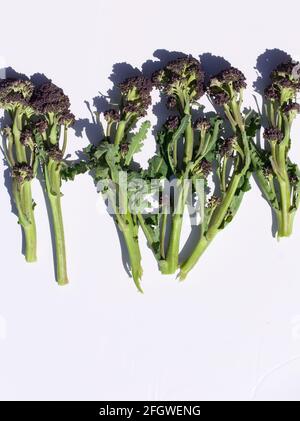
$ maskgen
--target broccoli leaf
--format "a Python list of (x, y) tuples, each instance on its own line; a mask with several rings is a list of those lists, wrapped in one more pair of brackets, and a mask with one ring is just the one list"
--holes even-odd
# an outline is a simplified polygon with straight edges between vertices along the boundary
[(278, 201), (274, 187), (273, 182), (269, 177), (265, 175), (265, 168), (268, 167), (272, 172), (268, 154), (264, 151), (261, 151), (253, 141), (251, 141), (250, 144), (251, 161), (252, 165), (252, 170), (256, 173), (257, 179), (258, 184), (266, 200), (269, 202), (270, 206), (277, 210), (279, 209)]
[(168, 167), (163, 157), (159, 155), (155, 155), (155, 156), (151, 158), (148, 162), (148, 168), (144, 173), (147, 178), (151, 179), (155, 178), (156, 179), (165, 178), (167, 175), (168, 171)]
[(63, 163), (62, 165), (61, 172), (62, 179), (66, 181), (71, 180), (73, 181), (77, 175), (86, 173), (90, 168), (88, 163), (83, 161), (74, 164), (68, 165), (67, 163)]
[(129, 144), (129, 148), (125, 158), (125, 165), (129, 166), (133, 158), (134, 154), (142, 150), (143, 143), (147, 136), (149, 128), (151, 127), (151, 125), (150, 121), (146, 121), (144, 122), (143, 122), (138, 132), (133, 135), (131, 139)]
[(256, 136), (258, 130), (260, 130), (261, 126), (261, 118), (258, 113), (253, 110), (247, 115), (245, 122), (245, 126), (246, 132), (248, 137), (253, 138)]

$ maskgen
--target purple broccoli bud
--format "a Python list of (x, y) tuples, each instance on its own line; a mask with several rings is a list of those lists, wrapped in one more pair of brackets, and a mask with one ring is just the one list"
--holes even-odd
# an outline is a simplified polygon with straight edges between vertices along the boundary
[(194, 124), (194, 128), (197, 130), (204, 131), (208, 131), (211, 127), (211, 125), (209, 121), (205, 118), (200, 118), (196, 120)]
[(264, 132), (264, 139), (270, 142), (276, 142), (280, 143), (283, 140), (284, 136), (282, 132), (278, 128), (274, 128), (272, 127), (270, 128), (266, 128)]
[(170, 116), (165, 123), (165, 126), (168, 131), (176, 131), (178, 128), (180, 124), (180, 117), (176, 115), (177, 116)]
[(264, 94), (265, 92), (265, 97), (270, 100), (279, 101), (280, 97), (280, 93), (276, 87), (272, 84), (266, 88)]
[(21, 143), (25, 146), (32, 146), (33, 142), (33, 134), (31, 129), (27, 128), (26, 128), (22, 131), (20, 139)]
[[(170, 105), (177, 106), (178, 93), (181, 91), (189, 94), (190, 100), (197, 100), (205, 93), (204, 84), (204, 73), (202, 70), (200, 62), (191, 56), (187, 57), (182, 58), (169, 62), (164, 68), (153, 73), (152, 77), (152, 81), (155, 86), (174, 99), (171, 100)], [(174, 100), (176, 97), (176, 105)]]
[(168, 96), (167, 103), (167, 108), (170, 109), (174, 109), (177, 105), (177, 100), (175, 96), (170, 96), (169, 98)]
[(210, 209), (214, 209), (221, 204), (222, 201), (221, 198), (218, 197), (213, 195), (214, 196), (211, 196), (208, 202), (207, 207)]
[(230, 137), (225, 139), (224, 139), (220, 145), (220, 153), (221, 157), (232, 157), (234, 153), (235, 149), (235, 146), (237, 141), (236, 137)]
[(118, 111), (113, 109), (108, 109), (110, 110), (107, 110), (103, 113), (104, 117), (104, 118), (108, 123), (117, 122), (120, 120), (120, 115)]
[(63, 158), (63, 154), (61, 150), (60, 150), (58, 146), (53, 146), (48, 149), (48, 154), (49, 158), (53, 160), (54, 161), (61, 162)]
[(46, 132), (48, 128), (48, 122), (44, 119), (41, 118), (34, 123), (34, 127), (37, 131), (38, 133), (42, 134)]
[(121, 93), (123, 97), (123, 107), (122, 111), (126, 114), (133, 114), (139, 117), (145, 117), (148, 107), (152, 104), (151, 94), (152, 88), (152, 84), (150, 80), (142, 76), (127, 78), (120, 86)]
[(195, 174), (198, 176), (202, 176), (205, 178), (207, 178), (212, 171), (212, 164), (204, 158), (200, 162), (194, 170)]
[(33, 179), (34, 177), (34, 175), (32, 167), (24, 163), (25, 164), (19, 164), (15, 165), (12, 169), (12, 177), (17, 180), (17, 182), (21, 184), (25, 182), (25, 181), (29, 181)]
[(33, 93), (34, 88), (31, 82), (22, 80), (12, 79), (4, 79), (0, 81), (0, 107), (6, 109), (12, 109), (19, 106), (19, 107), (28, 108), (30, 99)]
[(51, 82), (49, 82), (35, 89), (31, 100), (31, 104), (34, 109), (39, 113), (44, 114), (52, 114), (56, 115), (58, 119), (65, 115), (69, 113), (70, 103), (69, 98), (64, 94), (63, 90), (55, 85)]

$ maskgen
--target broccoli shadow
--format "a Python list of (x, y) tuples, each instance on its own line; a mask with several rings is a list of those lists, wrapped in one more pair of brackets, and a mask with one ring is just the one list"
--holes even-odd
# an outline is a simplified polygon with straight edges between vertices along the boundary
[[(170, 51), (163, 49), (158, 49), (153, 53), (153, 57), (158, 60), (148, 60), (142, 64), (142, 71), (144, 76), (151, 79), (153, 73), (158, 70), (164, 67), (170, 61), (185, 57), (188, 55), (186, 53), (174, 51)], [(167, 99), (166, 95), (159, 93), (159, 101), (152, 106), (152, 111), (156, 119), (156, 124), (152, 128), (152, 134), (155, 138), (158, 132), (169, 116), (172, 114), (174, 115), (174, 111), (168, 110), (167, 105)], [(181, 145), (179, 145), (179, 152), (180, 154)]]
[[(262, 110), (264, 110), (266, 103), (264, 96), (264, 92), (266, 88), (270, 85), (271, 81), (270, 76), (272, 71), (280, 64), (284, 62), (288, 62), (292, 58), (289, 54), (284, 51), (277, 49), (266, 49), (266, 51), (260, 55), (257, 59), (255, 70), (256, 70), (258, 76), (256, 81), (254, 81), (253, 86), (254, 90), (262, 97)], [(265, 128), (268, 123), (265, 113), (261, 114), (263, 128), (264, 126)], [(254, 96), (256, 103), (258, 104), (256, 97)]]
[(231, 67), (231, 64), (224, 58), (220, 56), (216, 56), (210, 53), (204, 53), (199, 56), (199, 57), (202, 67), (202, 68), (205, 73), (205, 84), (207, 85), (208, 82), (210, 78), (214, 76), (220, 72), (227, 69)]
[(50, 79), (44, 75), (46, 74), (40, 73), (35, 73), (30, 77), (30, 81), (37, 87), (38, 86), (44, 85), (43, 84), (51, 82), (51, 79)]
[(201, 237), (200, 233), (200, 229), (199, 225), (193, 225), (192, 224), (190, 233), (184, 245), (179, 254), (179, 263), (185, 262), (191, 255), (191, 254), (195, 249)]
[(8, 67), (6, 68), (0, 69), (0, 74), (6, 75), (5, 76), (5, 78), (12, 79), (16, 79), (25, 80), (29, 81), (30, 80), (28, 76), (22, 73), (18, 72), (14, 69), (12, 67)]
[(258, 94), (263, 95), (265, 88), (271, 83), (270, 76), (271, 72), (280, 64), (284, 62), (291, 60), (291, 56), (286, 52), (276, 48), (274, 49), (268, 49), (257, 58), (256, 69), (258, 73), (258, 79), (253, 83), (253, 87)]

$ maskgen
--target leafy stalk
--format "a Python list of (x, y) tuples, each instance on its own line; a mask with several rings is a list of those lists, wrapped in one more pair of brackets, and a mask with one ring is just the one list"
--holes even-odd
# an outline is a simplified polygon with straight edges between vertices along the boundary
[[(234, 68), (231, 68), (222, 72), (211, 79), (209, 87), (209, 95), (216, 105), (223, 107), (224, 113), (231, 125), (233, 136), (219, 141), (219, 151), (213, 158), (216, 162), (221, 192), (221, 197), (212, 196), (205, 205), (204, 212), (202, 212), (201, 221), (199, 228), (199, 241), (189, 257), (180, 265), (180, 279), (183, 280), (195, 265), (216, 236), (226, 225), (232, 221), (240, 205), (244, 192), (249, 189), (250, 166), (251, 160), (250, 150), (246, 122), (241, 110), (243, 89), (246, 87), (244, 75), (238, 70)], [(202, 132), (200, 152), (204, 145)], [(202, 131), (206, 128), (199, 126)], [(199, 199), (205, 200), (203, 196)]]
[[(35, 121), (35, 136), (40, 163), (44, 177), (46, 194), (51, 211), (52, 224), (54, 233), (54, 250), (56, 271), (56, 280), (58, 284), (62, 286), (68, 284), (67, 264), (65, 238), (61, 202), (61, 196), (62, 172), (64, 168), (63, 160), (67, 145), (67, 136), (68, 128), (74, 123), (74, 116), (69, 112), (70, 104), (69, 99), (60, 88), (49, 82), (37, 88), (34, 92), (31, 103), (32, 107), (39, 116), (39, 120)], [(62, 148), (60, 145), (62, 136)]]
[[(166, 250), (165, 251), (166, 229), (167, 217), (163, 214), (160, 242), (160, 250), (159, 263), (162, 273), (167, 274), (172, 274), (177, 270), (178, 264), (183, 217), (187, 199), (188, 191), (184, 186), (186, 178), (189, 178), (190, 172), (190, 166), (194, 159), (195, 143), (194, 132), (191, 109), (194, 102), (200, 98), (204, 92), (204, 74), (198, 61), (191, 57), (186, 57), (169, 62), (166, 67), (154, 73), (152, 79), (157, 88), (161, 90), (164, 94), (168, 95), (168, 108), (176, 110), (180, 116), (172, 116), (168, 119), (160, 133), (158, 135), (159, 155), (163, 158), (169, 169), (167, 176), (169, 181), (175, 178), (177, 179), (175, 189), (178, 192), (177, 197), (170, 195), (170, 201), (172, 202), (170, 235)], [(184, 149), (183, 157), (178, 157), (178, 145), (182, 138)]]
[(37, 244), (36, 227), (34, 215), (34, 203), (32, 197), (31, 184), (36, 174), (36, 166), (38, 161), (36, 155), (34, 139), (31, 124), (31, 120), (33, 113), (30, 102), (33, 94), (33, 85), (29, 81), (5, 79), (0, 82), (0, 107), (4, 109), (10, 117), (11, 121), (10, 125), (3, 129), (4, 137), (4, 148), (6, 159), (11, 171), (12, 181), (12, 191), (13, 197), (18, 213), (19, 223), (23, 230), (25, 242), (25, 257), (27, 262), (35, 262), (37, 259)]
[(264, 100), (266, 104), (264, 108), (269, 126), (265, 128), (264, 137), (266, 143), (264, 147), (260, 147), (253, 143), (251, 146), (252, 166), (257, 176), (258, 184), (262, 191), (265, 198), (273, 209), (277, 218), (277, 238), (288, 237), (292, 234), (294, 217), (299, 205), (297, 192), (300, 187), (299, 169), (296, 164), (292, 164), (288, 156), (291, 145), (291, 130), (293, 122), (300, 111), (300, 105), (294, 102), (299, 86), (299, 76), (297, 72), (297, 63), (291, 62), (280, 64), (271, 74), (271, 84), (265, 91)]
[[(142, 293), (141, 280), (143, 272), (138, 237), (139, 225), (138, 221), (141, 216), (138, 211), (132, 210), (130, 205), (132, 197), (132, 193), (127, 188), (126, 184), (131, 178), (140, 177), (139, 173), (134, 169), (133, 162), (135, 154), (141, 150), (144, 141), (147, 137), (151, 122), (146, 121), (142, 123), (139, 129), (135, 133), (131, 132), (137, 122), (146, 115), (147, 108), (151, 103), (151, 94), (152, 86), (151, 81), (143, 77), (134, 77), (126, 80), (119, 85), (121, 92), (121, 100), (119, 106), (115, 109), (110, 109), (104, 112), (104, 118), (107, 124), (106, 137), (96, 146), (89, 146), (85, 151), (87, 155), (87, 162), (81, 162), (72, 166), (64, 167), (64, 178), (72, 179), (77, 175), (90, 170), (96, 183), (103, 185), (102, 192), (107, 199), (114, 216), (115, 221), (122, 235), (128, 251), (132, 276), (137, 289)], [(122, 177), (125, 173), (125, 184)], [(151, 237), (147, 238), (151, 243)]]

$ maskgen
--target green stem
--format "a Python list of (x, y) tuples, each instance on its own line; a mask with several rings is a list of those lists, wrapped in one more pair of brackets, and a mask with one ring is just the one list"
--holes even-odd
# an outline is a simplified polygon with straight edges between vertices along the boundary
[(240, 173), (235, 175), (234, 175), (231, 181), (226, 194), (221, 204), (216, 210), (214, 213), (209, 225), (209, 229), (207, 235), (209, 239), (215, 229), (217, 232), (222, 223), (225, 217), (229, 207), (232, 201), (237, 189), (239, 185), (240, 181), (242, 175)]
[(162, 273), (166, 275), (175, 273), (178, 267), (178, 262), (180, 245), (180, 241), (183, 219), (183, 215), (177, 214), (172, 216), (172, 225), (169, 245), (167, 251), (166, 260), (161, 261), (160, 265), (160, 269)]
[[(185, 139), (184, 158), (184, 164), (187, 165), (192, 161), (194, 144), (194, 133), (192, 125), (191, 118), (190, 121), (185, 130)], [(185, 110), (185, 114), (190, 116), (190, 110)]]
[(140, 226), (141, 226), (147, 241), (148, 245), (152, 251), (155, 254), (153, 246), (154, 242), (152, 233), (151, 232), (151, 228), (149, 228), (145, 222), (144, 218), (142, 214), (138, 213), (137, 216)]
[(180, 270), (179, 278), (183, 281), (187, 276), (190, 271), (196, 264), (200, 258), (204, 253), (213, 239), (217, 232), (215, 232), (214, 236), (211, 236), (210, 239), (207, 239), (206, 236), (202, 236), (193, 252), (187, 260), (181, 265)]
[(59, 163), (50, 159), (49, 163), (45, 168), (46, 188), (52, 215), (52, 219), (54, 232), (56, 267), (56, 280), (59, 285), (64, 285), (68, 284), (67, 265), (66, 256), (65, 241), (63, 221), (61, 205), (61, 195), (60, 188), (61, 184), (60, 169)]
[(166, 256), (166, 259), (160, 262), (160, 269), (163, 274), (173, 274), (178, 268), (179, 253), (180, 247), (180, 242), (183, 220), (183, 216), (186, 200), (186, 196), (188, 192), (184, 184), (184, 179), (179, 181), (180, 184), (178, 186), (179, 191), (178, 198), (175, 197), (175, 201), (177, 198), (177, 205), (174, 212), (172, 216), (172, 222), (170, 238)]
[(64, 133), (63, 140), (62, 153), (63, 158), (66, 152), (68, 141), (68, 127), (66, 126), (64, 126)]
[(134, 225), (131, 214), (129, 212), (125, 217), (121, 215), (116, 214), (118, 225), (123, 235), (126, 244), (129, 257), (132, 275), (133, 279), (138, 290), (143, 293), (140, 282), (143, 274), (143, 271), (141, 263), (141, 256), (138, 239), (138, 227)]
[(269, 101), (268, 114), (269, 114), (268, 116), (270, 124), (271, 122), (272, 127), (275, 127), (276, 123), (275, 112), (274, 105), (273, 101)]
[(160, 237), (160, 255), (162, 259), (165, 259), (166, 255), (165, 250), (165, 246), (167, 227), (168, 215), (165, 211), (165, 207), (163, 206), (161, 218)]
[(223, 162), (221, 174), (221, 187), (223, 195), (226, 193), (226, 189), (227, 185), (226, 181), (227, 173), (227, 165), (228, 159), (225, 155)]
[(240, 182), (241, 174), (236, 174), (232, 179), (225, 196), (220, 206), (216, 208), (216, 209), (210, 221), (208, 229), (205, 235), (202, 236), (199, 241), (192, 253), (185, 262), (181, 265), (180, 270), (180, 274), (179, 276), (181, 280), (184, 280), (189, 272), (191, 271), (196, 264), (208, 246), (212, 241), (218, 232), (221, 225), (224, 219)]
[(290, 127), (287, 121), (285, 121), (285, 136), (283, 142), (278, 145), (278, 164), (280, 173), (282, 177), (278, 177), (278, 181), (280, 193), (280, 205), (281, 215), (278, 221), (278, 238), (283, 237), (288, 237), (291, 235), (293, 226), (293, 216), (291, 212), (291, 188), (288, 174), (287, 169), (287, 153), (288, 145), (290, 137)]
[(20, 184), (14, 178), (12, 188), (14, 200), (18, 211), (19, 222), (23, 230), (25, 239), (25, 258), (27, 262), (31, 263), (37, 261), (37, 244), (36, 227), (34, 215), (34, 207), (32, 198), (31, 185), (31, 181), (26, 181)]
[(126, 121), (123, 120), (118, 123), (118, 124), (115, 136), (114, 144), (117, 145), (119, 145), (124, 137), (126, 125)]
[(15, 147), (16, 159), (19, 164), (23, 163), (27, 163), (26, 151), (24, 145), (23, 146), (21, 142), (22, 122), (22, 114), (18, 107), (15, 113), (13, 124), (12, 131), (14, 142)]
[(288, 237), (292, 234), (294, 217), (295, 213), (287, 212), (286, 212), (282, 210), (276, 212), (278, 228), (277, 238), (279, 239), (281, 238)]
[(291, 196), (289, 183), (283, 181), (279, 178), (278, 180), (280, 192), (280, 215), (278, 219), (278, 238), (284, 237), (288, 237), (291, 235), (293, 226), (293, 217), (291, 213)]
[(52, 126), (50, 128), (49, 141), (51, 145), (57, 145), (58, 141), (58, 136), (57, 132), (58, 128), (57, 129), (57, 124), (54, 122)]

